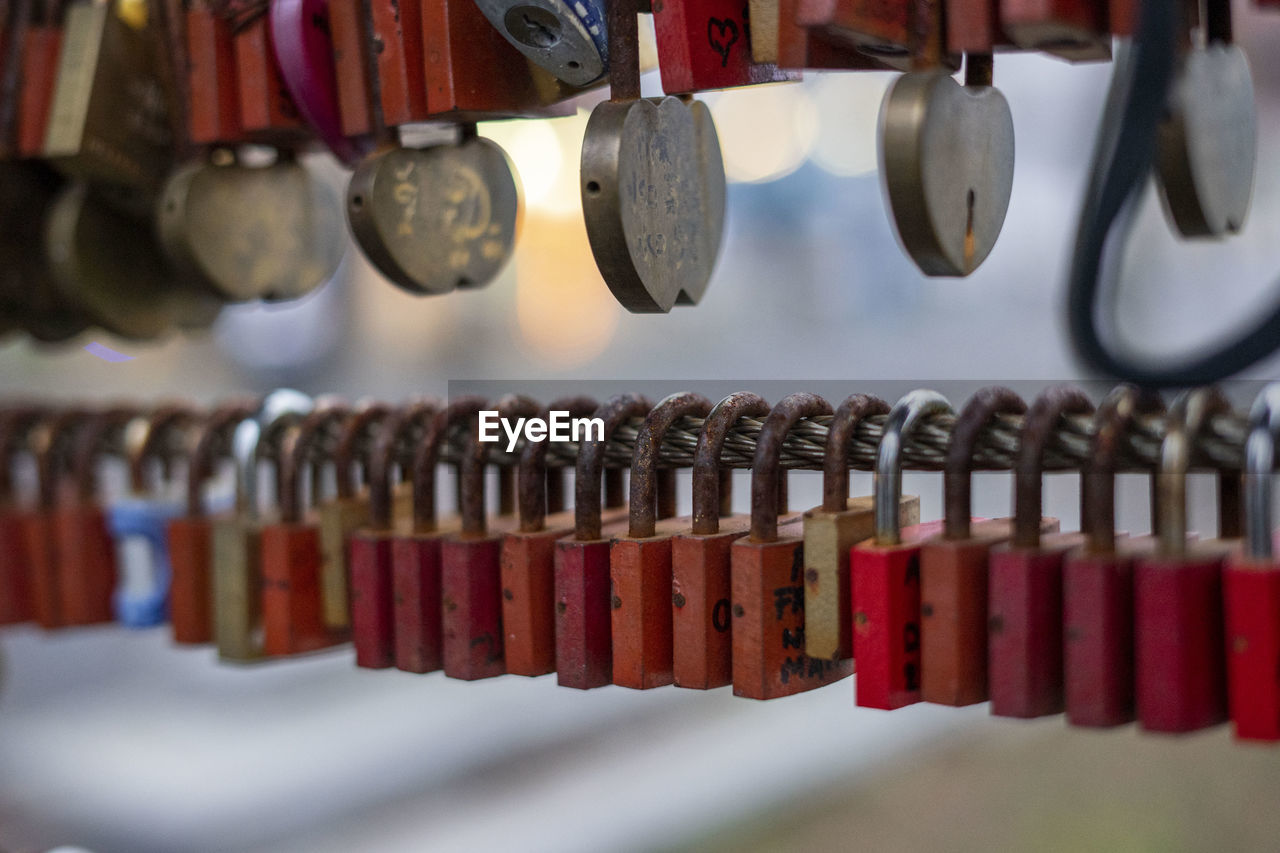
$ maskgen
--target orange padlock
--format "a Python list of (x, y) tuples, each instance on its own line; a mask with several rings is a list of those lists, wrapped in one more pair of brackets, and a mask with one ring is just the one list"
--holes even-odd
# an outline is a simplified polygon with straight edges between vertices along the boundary
[(804, 546), (802, 522), (798, 519), (779, 525), (779, 517), (786, 512), (779, 499), (780, 460), (783, 441), (800, 418), (832, 414), (831, 405), (816, 395), (801, 393), (787, 396), (771, 409), (758, 436), (752, 472), (752, 505), (749, 535), (734, 541), (731, 548), (732, 671), (734, 695), (757, 699), (771, 699), (806, 691), (851, 675), (853, 662), (816, 659), (805, 654), (804, 629)]
[(265, 9), (246, 22), (234, 25), (234, 53), (240, 122), (243, 130), (253, 138), (271, 143), (300, 142), (306, 138), (307, 132), (296, 107), (281, 77), (271, 44), (268, 19)]
[[(370, 135), (381, 126), (381, 112), (375, 103), (372, 69), (375, 54), (381, 59), (381, 54), (394, 49), (394, 45), (376, 39), (365, 13), (366, 4), (360, 0), (330, 0), (327, 6), (329, 29), (333, 50), (338, 115), (343, 135), (351, 137)], [(407, 15), (412, 11), (401, 5)]]
[(423, 70), (427, 67), (423, 43), (423, 0), (369, 0), (367, 5), (369, 34), (372, 38), (377, 84), (376, 109), (387, 127), (393, 127), (424, 120), (427, 116), (426, 77)]
[(644, 397), (632, 393), (614, 396), (597, 410), (592, 417), (602, 421), (602, 431), (580, 442), (575, 475), (575, 523), (573, 535), (557, 541), (555, 555), (556, 661), (557, 681), (562, 686), (589, 689), (610, 684), (612, 680), (612, 644), (609, 539), (601, 518), (601, 480), (607, 443), (626, 420), (647, 416), (650, 405)]
[(187, 65), (187, 84), (185, 88), (189, 98), (187, 115), (189, 141), (197, 145), (239, 141), (243, 133), (241, 117), (234, 35), (231, 22), (215, 13), (205, 0), (194, 0), (184, 6)]
[(24, 405), (13, 405), (0, 412), (0, 625), (26, 622), (35, 617), (31, 594), (29, 556), (22, 523), (23, 515), (14, 490), (11, 473), (11, 465), (16, 454), (26, 449), (26, 442), (33, 429), (48, 412), (41, 407)]

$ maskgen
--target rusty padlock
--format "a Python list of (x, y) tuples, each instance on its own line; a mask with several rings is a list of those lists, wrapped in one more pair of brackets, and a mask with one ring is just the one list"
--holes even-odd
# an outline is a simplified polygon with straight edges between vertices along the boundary
[(230, 457), (230, 437), (240, 423), (253, 415), (259, 404), (248, 400), (230, 402), (211, 411), (193, 435), (187, 462), (186, 515), (168, 521), (167, 534), (171, 572), (169, 613), (174, 643), (199, 645), (213, 640), (212, 590), (213, 523), (207, 514), (204, 488), (215, 473), (218, 461)]
[(351, 627), (357, 667), (386, 668), (395, 665), (395, 646), (393, 594), (393, 537), (396, 532), (392, 478), (394, 469), (398, 467), (405, 482), (409, 480), (413, 448), (439, 410), (439, 405), (431, 400), (405, 405), (388, 420), (376, 440), (368, 461), (368, 508), (366, 524), (350, 536), (350, 587)]
[(1275, 559), (1272, 529), (1272, 476), (1275, 466), (1275, 445), (1280, 432), (1280, 385), (1271, 384), (1257, 396), (1250, 414), (1250, 432), (1246, 443), (1244, 485), (1245, 533), (1243, 550), (1230, 556), (1223, 571), (1223, 592), (1227, 642), (1228, 708), (1237, 739), (1280, 741), (1280, 567)]
[(854, 546), (850, 552), (850, 585), (854, 651), (859, 669), (855, 692), (857, 706), (891, 710), (920, 701), (921, 624), (920, 559), (922, 540), (938, 531), (940, 524), (922, 524), (903, 529), (899, 524), (903, 447), (923, 419), (952, 411), (947, 399), (933, 391), (916, 390), (901, 398), (891, 409), (878, 446), (875, 471), (875, 536)]
[[(483, 440), (481, 422), (478, 416), (472, 419), (471, 430), (461, 465), (461, 525), (459, 530), (446, 536), (441, 543), (441, 587), (443, 655), (443, 667), (447, 677), (471, 680), (502, 675), (505, 671), (502, 616), (501, 553), (503, 536), (513, 519), (504, 513), (495, 525), (487, 521), (484, 477), (491, 442)], [(535, 416), (541, 411), (541, 405), (530, 398), (512, 395), (500, 399), (494, 406), (499, 421)]]
[(1064, 709), (1063, 654), (1063, 564), (1068, 553), (1082, 542), (1081, 534), (1042, 535), (1045, 531), (1042, 513), (1042, 476), (1045, 451), (1062, 417), (1092, 413), (1095, 407), (1081, 391), (1070, 386), (1055, 386), (1044, 391), (1033, 403), (1024, 420), (1014, 472), (1015, 488), (1014, 534), (1011, 541), (992, 549), (989, 557), (988, 641), (988, 668), (992, 715), (1027, 718), (1061, 713)]
[[(1138, 415), (1164, 413), (1164, 404), (1155, 392), (1143, 392), (1131, 385), (1122, 385), (1113, 390), (1096, 410), (1089, 462), (1083, 474), (1082, 524), (1084, 545), (1068, 555), (1063, 568), (1063, 629), (1066, 720), (1073, 726), (1106, 727), (1121, 725), (1135, 720), (1134, 679), (1134, 609), (1133, 564), (1136, 554), (1154, 547), (1154, 537), (1119, 537), (1115, 529), (1115, 477), (1123, 444)], [(1153, 482), (1151, 519), (1153, 528), (1159, 515), (1156, 499), (1159, 493)]]
[(483, 398), (468, 396), (455, 399), (434, 416), (415, 450), (412, 463), (413, 525), (409, 535), (395, 537), (392, 544), (392, 580), (395, 662), (397, 669), (423, 674), (440, 669), (443, 664), (442, 587), (442, 539), (460, 524), (456, 519), (438, 523), (435, 505), (436, 470), (442, 445), (446, 442), (451, 429), (465, 423), (487, 404)]
[(988, 630), (988, 559), (991, 548), (1008, 537), (1011, 531), (1007, 521), (972, 523), (971, 478), (977, 441), (982, 431), (1000, 415), (1025, 413), (1026, 405), (1012, 390), (999, 386), (989, 386), (976, 392), (957, 416), (949, 440), (944, 471), (945, 514), (942, 536), (927, 541), (921, 551), (921, 699), (931, 703), (960, 706), (986, 701), (988, 694), (987, 652)]
[(612, 647), (609, 539), (601, 518), (601, 484), (606, 446), (620, 425), (629, 419), (646, 417), (650, 408), (648, 400), (634, 393), (614, 396), (592, 415), (603, 422), (603, 434), (580, 441), (575, 474), (575, 522), (573, 536), (557, 540), (554, 567), (556, 623), (556, 668), (558, 685), (589, 690), (612, 682)]
[(659, 523), (658, 492), (658, 455), (663, 438), (675, 422), (683, 417), (706, 417), (712, 403), (701, 395), (685, 392), (669, 395), (654, 407), (639, 430), (633, 452), (630, 478), (629, 522), (625, 535), (614, 538), (610, 547), (611, 615), (614, 684), (641, 690), (673, 683), (672, 536), (687, 527), (688, 519), (670, 519)]
[(731, 548), (732, 683), (735, 696), (765, 700), (796, 694), (839, 680), (853, 673), (852, 662), (811, 658), (804, 652), (804, 544), (802, 523), (796, 519), (780, 525), (779, 486), (780, 460), (783, 441), (799, 419), (831, 414), (831, 405), (816, 395), (802, 393), (786, 396), (770, 412), (761, 428), (752, 469), (752, 508), (749, 535), (734, 541)]
[(34, 619), (30, 574), (29, 556), (22, 522), (23, 516), (14, 487), (11, 470), (15, 456), (26, 449), (27, 440), (42, 418), (47, 416), (48, 412), (38, 406), (18, 404), (0, 410), (0, 625), (20, 623)]
[[(835, 411), (828, 433), (824, 456), (823, 483), (823, 504), (805, 513), (803, 518), (805, 575), (805, 632), (806, 652), (810, 657), (827, 660), (843, 660), (853, 656), (851, 597), (849, 586), (849, 555), (851, 548), (874, 534), (874, 500), (872, 496), (849, 499), (849, 446), (860, 423), (867, 417), (887, 414), (890, 406), (878, 397), (860, 394), (847, 397)], [(911, 526), (919, 523), (919, 498), (914, 496), (901, 496), (899, 526)]]
[(1227, 719), (1226, 674), (1221, 576), (1224, 557), (1241, 531), (1241, 484), (1238, 475), (1222, 472), (1218, 479), (1219, 540), (1188, 545), (1186, 510), (1186, 477), (1192, 463), (1194, 444), (1213, 416), (1230, 412), (1229, 402), (1215, 387), (1184, 392), (1170, 407), (1158, 470), (1159, 510), (1156, 553), (1139, 557), (1134, 566), (1136, 701), (1138, 722), (1144, 730), (1180, 734), (1216, 725)]

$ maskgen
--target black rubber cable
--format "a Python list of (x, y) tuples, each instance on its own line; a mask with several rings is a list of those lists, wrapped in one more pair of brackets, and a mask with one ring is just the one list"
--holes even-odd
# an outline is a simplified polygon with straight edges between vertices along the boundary
[(1111, 285), (1119, 269), (1128, 223), (1154, 164), (1158, 127), (1165, 114), (1175, 69), (1178, 14), (1174, 0), (1141, 0), (1136, 33), (1130, 45), (1117, 56), (1112, 82), (1095, 146), (1089, 182), (1081, 210), (1068, 287), (1068, 321), (1076, 353), (1090, 369), (1146, 387), (1181, 387), (1210, 384), (1239, 372), (1280, 348), (1280, 304), (1240, 338), (1183, 360), (1130, 358), (1103, 340), (1097, 309), (1100, 290)]

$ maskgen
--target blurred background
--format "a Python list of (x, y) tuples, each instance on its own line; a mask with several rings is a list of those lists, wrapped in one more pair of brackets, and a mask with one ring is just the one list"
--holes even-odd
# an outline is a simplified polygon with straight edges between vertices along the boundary
[[(918, 705), (890, 714), (853, 708), (850, 682), (768, 704), (682, 690), (560, 690), (552, 677), (460, 683), (442, 677), (355, 670), (346, 651), (246, 669), (216, 665), (211, 650), (175, 650), (164, 632), (103, 627), (46, 634), (24, 627), (0, 633), (0, 848), (22, 852), (69, 844), (102, 851), (527, 849), (566, 850), (679, 848), (1276, 850), (1280, 770), (1275, 753), (1230, 743), (1225, 729), (1174, 741), (1124, 730), (1105, 734), (1070, 732), (1058, 717), (1031, 723), (989, 719), (984, 705), (963, 710)], [(386, 284), (353, 247), (334, 280), (300, 303), (228, 307), (212, 332), (143, 346), (94, 335), (55, 350), (17, 341), (0, 346), (0, 392), (52, 396), (210, 399), (287, 384), (311, 392), (393, 400), (465, 387), (555, 395), (587, 387), (595, 393), (756, 390), (772, 400), (792, 390), (815, 390), (834, 402), (857, 390), (892, 396), (925, 384), (961, 400), (981, 383), (1010, 381), (1027, 396), (1051, 381), (1082, 379), (1063, 330), (1062, 290), (1079, 197), (1111, 68), (1029, 56), (997, 56), (994, 79), (1010, 101), (1018, 137), (1014, 192), (1001, 239), (984, 265), (967, 280), (924, 279), (897, 246), (876, 170), (876, 115), (891, 74), (807, 74), (804, 82), (710, 95), (729, 178), (727, 233), (717, 271), (702, 304), (663, 316), (630, 315), (617, 306), (595, 269), (580, 216), (576, 165), (586, 116), (481, 126), (510, 153), (523, 183), (524, 215), (515, 262), (487, 289), (419, 299)], [(1270, 300), (1280, 216), (1280, 16), (1238, 8), (1235, 32), (1251, 57), (1259, 111), (1259, 149), (1253, 210), (1243, 234), (1224, 243), (1189, 244), (1174, 239), (1151, 192), (1135, 228), (1116, 313), (1127, 338), (1149, 353), (1179, 352), (1231, 329)], [(1078, 490), (1072, 477), (1050, 477), (1045, 510), (1076, 530)], [(1143, 479), (1121, 478), (1120, 528), (1148, 530)], [(1008, 475), (977, 477), (977, 513), (1007, 514)], [(940, 478), (919, 473), (906, 479), (929, 518), (940, 512)], [(1211, 481), (1193, 482), (1193, 526), (1213, 533)], [(794, 507), (818, 503), (818, 474), (793, 477)], [(95, 339), (135, 358), (111, 364), (80, 349)], [(312, 161), (342, 191), (347, 176), (323, 156)], [(1275, 360), (1253, 370), (1254, 379), (1277, 375)]]

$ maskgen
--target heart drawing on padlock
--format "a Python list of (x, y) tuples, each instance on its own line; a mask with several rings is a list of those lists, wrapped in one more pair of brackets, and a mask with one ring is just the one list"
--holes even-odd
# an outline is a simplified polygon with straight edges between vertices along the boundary
[(896, 231), (907, 253), (928, 276), (965, 276), (984, 262), (994, 245), (1004, 221), (1012, 190), (1014, 155), (1014, 129), (1009, 105), (1000, 91), (989, 85), (961, 85), (944, 70), (903, 74), (887, 93), (880, 115), (880, 164)]
[(727, 65), (732, 46), (738, 42), (739, 32), (736, 22), (731, 19), (720, 19), (713, 17), (708, 19), (708, 41), (711, 47), (721, 58), (721, 68)]

